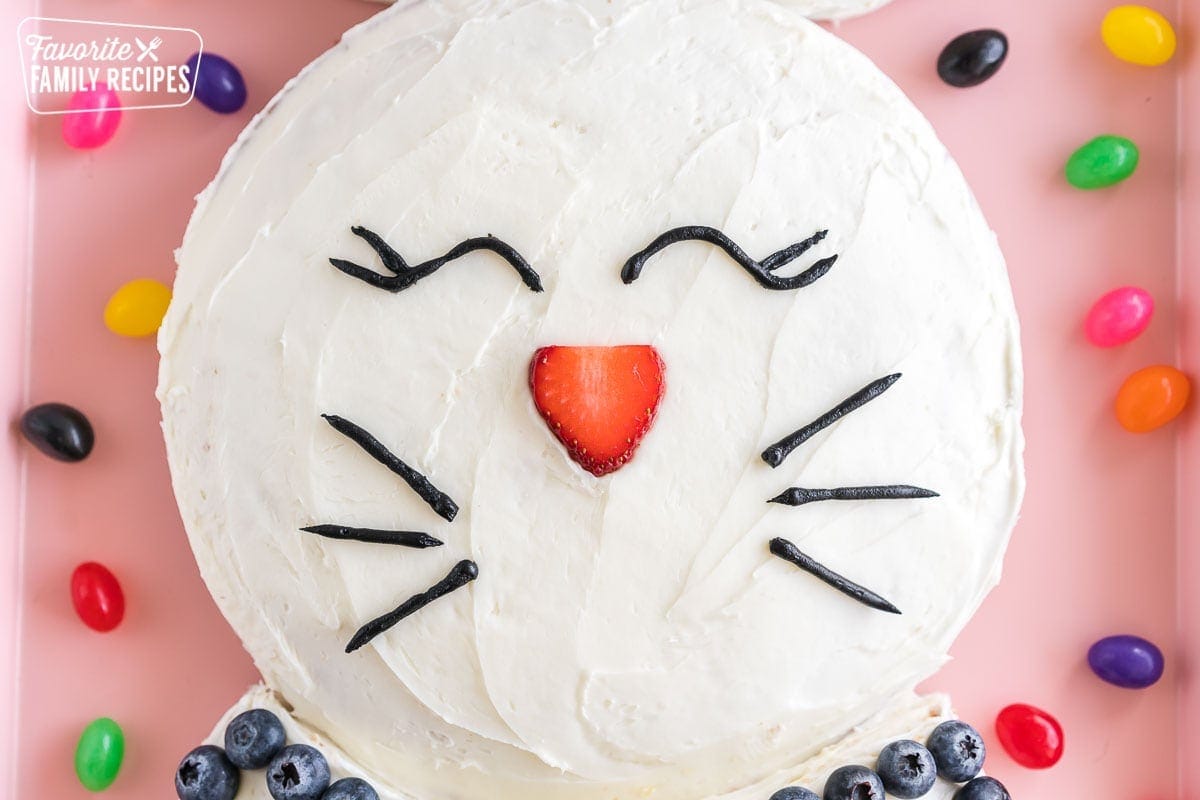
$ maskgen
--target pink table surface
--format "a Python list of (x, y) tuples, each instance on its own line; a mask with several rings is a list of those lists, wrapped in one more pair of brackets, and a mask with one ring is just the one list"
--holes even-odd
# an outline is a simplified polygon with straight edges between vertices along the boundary
[[(1020, 798), (1183, 799), (1181, 787), (1200, 786), (1200, 697), (1192, 666), (1200, 659), (1199, 500), (1186, 481), (1200, 474), (1200, 424), (1190, 412), (1173, 428), (1138, 437), (1119, 430), (1110, 411), (1113, 394), (1129, 371), (1154, 362), (1178, 363), (1198, 375), (1200, 284), (1187, 267), (1200, 263), (1200, 181), (1192, 168), (1200, 148), (1200, 71), (1191, 52), (1200, 14), (1181, 0), (1155, 0), (1181, 31), (1182, 55), (1166, 68), (1141, 69), (1114, 61), (1098, 41), (1098, 23), (1110, 0), (899, 0), (882, 12), (837, 27), (901, 84), (934, 124), (968, 176), (1006, 252), (1022, 321), (1027, 383), (1028, 497), (1007, 561), (1005, 579), (954, 647), (955, 658), (926, 688), (952, 691), (961, 714), (986, 729), (992, 753), (988, 767)], [(250, 85), (249, 107), (231, 118), (217, 117), (202, 107), (128, 113), (114, 143), (91, 155), (70, 151), (60, 141), (57, 122), (27, 113), (11, 43), (0, 87), (0, 167), (6, 199), (0, 235), (10, 257), (0, 276), (0, 398), (11, 420), (29, 403), (56, 400), (77, 404), (91, 415), (100, 441), (92, 458), (78, 466), (53, 463), (21, 444), (13, 430), (0, 443), (0, 662), (0, 729), (0, 796), (65, 799), (86, 797), (71, 771), (74, 742), (84, 723), (101, 714), (117, 718), (127, 731), (127, 762), (108, 796), (122, 800), (168, 797), (174, 765), (256, 676), (252, 665), (206, 593), (188, 549), (171, 495), (153, 392), (157, 359), (152, 342), (116, 339), (103, 328), (100, 309), (115, 286), (138, 275), (171, 280), (173, 256), (193, 203), (239, 130), (290, 75), (377, 7), (352, 0), (4, 0), (0, 35), (27, 13), (198, 28), (209, 47), (241, 64)], [(1067, 755), (1047, 772), (1026, 771), (1005, 757), (990, 727), (997, 710), (1017, 700), (1055, 711), (1067, 730)], [(1120, 691), (1091, 677), (1083, 657), (1092, 640), (1117, 632), (1135, 632), (1159, 642), (1170, 661), (1165, 681), (1146, 693)], [(1155, 322), (1141, 339), (1114, 352), (1092, 349), (1081, 337), (1080, 319), (1095, 296), (1125, 282), (1146, 286), (1160, 302)], [(931, 65), (942, 44), (961, 31), (986, 26), (1001, 27), (1013, 41), (1010, 61), (993, 81), (969, 91), (950, 90), (936, 79)], [(1065, 187), (1060, 166), (1076, 144), (1106, 131), (1131, 136), (1142, 148), (1143, 164), (1132, 180), (1113, 190), (1085, 194)], [(91, 558), (107, 563), (123, 580), (129, 608), (125, 623), (111, 635), (94, 634), (77, 622), (66, 587), (73, 566)]]

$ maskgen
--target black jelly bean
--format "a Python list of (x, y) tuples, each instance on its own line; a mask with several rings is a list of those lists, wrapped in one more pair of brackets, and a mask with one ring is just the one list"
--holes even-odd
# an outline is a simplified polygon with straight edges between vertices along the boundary
[(59, 403), (46, 403), (31, 408), (23, 414), (20, 425), (22, 433), (36, 448), (49, 457), (66, 462), (79, 462), (89, 455), (94, 445), (94, 430), (85, 415), (73, 407)]
[(962, 34), (951, 41), (942, 51), (937, 62), (937, 71), (942, 80), (952, 86), (962, 88), (975, 86), (989, 79), (1000, 69), (1008, 53), (1008, 39), (1000, 30), (984, 29)]

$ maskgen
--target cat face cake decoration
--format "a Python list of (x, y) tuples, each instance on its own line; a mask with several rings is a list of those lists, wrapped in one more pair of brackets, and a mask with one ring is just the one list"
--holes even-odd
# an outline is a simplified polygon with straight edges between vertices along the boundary
[[(598, 478), (626, 465), (652, 423), (664, 390), (662, 358), (649, 344), (608, 347), (550, 347), (537, 350), (530, 367), (530, 381), (536, 407), (575, 462)], [(795, 276), (782, 277), (775, 273), (826, 237), (827, 230), (775, 252), (761, 262), (752, 259), (721, 231), (706, 226), (687, 226), (664, 233), (626, 262), (621, 274), (624, 284), (635, 281), (648, 258), (674, 243), (693, 240), (716, 244), (765, 288), (779, 290), (802, 289), (829, 271), (838, 256), (825, 257)], [(340, 258), (329, 259), (335, 268), (376, 288), (399, 293), (453, 260), (480, 250), (492, 251), (509, 263), (532, 292), (542, 292), (541, 277), (515, 249), (493, 236), (465, 240), (441, 257), (411, 266), (376, 233), (357, 226), (351, 231), (369, 243), (390, 275), (384, 275)], [(459, 506), (359, 426), (335, 415), (323, 415), (328, 423), (405, 481), (439, 516), (452, 523)], [(346, 647), (351, 653), (419, 609), (478, 577), (478, 564), (464, 559), (440, 582), (359, 628)], [(874, 382), (816, 420), (767, 448), (761, 455), (766, 464), (777, 468), (789, 453), (813, 435), (881, 394), (902, 376), (895, 374)], [(913, 499), (935, 497), (936, 493), (914, 486), (890, 485), (814, 490), (791, 488), (770, 501), (794, 506), (825, 500)], [(800, 552), (793, 543), (778, 537), (771, 542), (770, 552), (799, 566), (843, 593), (873, 608), (897, 614), (901, 611), (877, 594), (846, 579)], [(442, 542), (425, 534), (318, 524), (301, 529), (332, 538), (417, 547), (440, 546)]]
[(198, 206), (181, 249), (174, 299), (160, 339), (164, 428), (179, 506), (204, 579), (264, 677), (241, 705), (270, 703), (296, 740), (320, 744), (390, 797), (453, 798), (496, 794), (562, 800), (753, 797), (827, 757), (868, 746), (847, 733), (869, 720), (890, 739), (931, 718), (910, 691), (944, 661), (951, 642), (995, 581), (1021, 498), (1021, 372), (1016, 320), (1002, 256), (961, 175), (918, 112), (862, 55), (787, 8), (763, 2), (624, 3), (511, 0), (476, 4), (422, 3), (381, 12), (300, 75), (243, 136)]

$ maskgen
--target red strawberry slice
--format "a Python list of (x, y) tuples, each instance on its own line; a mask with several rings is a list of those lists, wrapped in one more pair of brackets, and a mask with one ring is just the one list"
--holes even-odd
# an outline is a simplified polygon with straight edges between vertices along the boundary
[(653, 422), (664, 391), (664, 363), (656, 350), (647, 344), (611, 347), (550, 346), (536, 350), (530, 368), (530, 382), (536, 407), (552, 432), (566, 448), (570, 457), (584, 469), (596, 476), (608, 474), (627, 464)]

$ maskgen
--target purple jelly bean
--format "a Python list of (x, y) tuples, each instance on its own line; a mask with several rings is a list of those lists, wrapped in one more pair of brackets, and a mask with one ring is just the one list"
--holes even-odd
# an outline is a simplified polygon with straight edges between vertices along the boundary
[(1131, 689), (1143, 689), (1153, 685), (1161, 678), (1164, 670), (1164, 658), (1160, 649), (1152, 643), (1140, 637), (1129, 635), (1117, 635), (1102, 639), (1089, 648), (1088, 663), (1095, 674), (1104, 681), (1119, 687)]
[(247, 98), (247, 88), (242, 74), (232, 62), (211, 52), (193, 54), (186, 62), (188, 73), (195, 85), (194, 97), (213, 111), (224, 114), (236, 113), (244, 106)]
[(62, 136), (67, 144), (76, 149), (93, 149), (103, 145), (114, 137), (121, 119), (121, 103), (117, 93), (106, 84), (100, 83), (93, 89), (80, 90), (71, 97), (68, 104), (68, 113), (62, 117)]
[(1087, 317), (1085, 327), (1087, 338), (1095, 345), (1101, 347), (1111, 347), (1131, 341), (1143, 332), (1149, 324), (1154, 310), (1154, 300), (1147, 290), (1131, 286), (1125, 286), (1109, 292), (1096, 301)]

